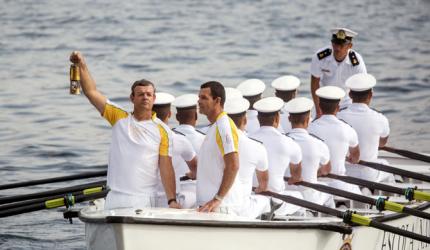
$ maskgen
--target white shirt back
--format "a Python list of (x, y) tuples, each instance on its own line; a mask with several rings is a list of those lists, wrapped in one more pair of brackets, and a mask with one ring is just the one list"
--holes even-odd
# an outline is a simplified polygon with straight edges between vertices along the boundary
[(329, 150), (326, 144), (321, 140), (309, 134), (307, 130), (300, 128), (294, 128), (291, 132), (286, 135), (290, 136), (299, 145), (302, 151), (302, 177), (304, 181), (316, 183), (317, 181), (317, 173), (320, 166), (328, 163), (330, 159), (330, 155)]
[(340, 175), (344, 175), (346, 171), (345, 168), (345, 158), (349, 151), (349, 147), (356, 147), (358, 144), (358, 139), (357, 134), (353, 128), (345, 122), (340, 120), (333, 115), (322, 115), (320, 118), (315, 120), (310, 124), (308, 129), (309, 133), (313, 134), (322, 139), (329, 149), (330, 153), (330, 160), (332, 169), (331, 172), (332, 173)]
[(284, 106), (281, 110), (280, 115), (280, 125), (278, 128), (278, 130), (282, 133), (289, 133), (292, 129), (291, 122), (290, 124), (289, 117), (289, 112), (286, 110), (285, 105)]
[(258, 131), (250, 135), (249, 137), (261, 141), (266, 149), (268, 154), (269, 168), (269, 180), (268, 187), (270, 191), (277, 192), (281, 192), (285, 190), (285, 183), (284, 178), (286, 171), (289, 167), (290, 162), (294, 164), (299, 164), (302, 160), (302, 153), (299, 145), (290, 138), (282, 134), (275, 128), (271, 126), (262, 126)]
[(195, 152), (198, 154), (200, 148), (205, 136), (204, 134), (196, 130), (193, 126), (185, 124), (182, 124), (171, 130), (176, 131), (182, 133), (191, 143), (193, 147)]
[(383, 114), (369, 108), (368, 105), (360, 103), (352, 103), (349, 107), (342, 110), (337, 114), (338, 118), (343, 120), (352, 126), (357, 133), (358, 137), (360, 152), (360, 159), (367, 161), (375, 161), (378, 157), (378, 153), (379, 141), (381, 137), (387, 137), (390, 132), (389, 124), (388, 120)]
[(258, 112), (255, 110), (247, 110), (246, 113), (247, 122), (246, 127), (246, 132), (249, 134), (256, 132), (260, 127), (260, 125), (258, 119)]

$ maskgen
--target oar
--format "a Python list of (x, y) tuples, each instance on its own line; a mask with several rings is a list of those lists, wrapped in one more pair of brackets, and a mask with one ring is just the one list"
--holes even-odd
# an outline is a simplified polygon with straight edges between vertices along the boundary
[(411, 151), (401, 149), (397, 149), (392, 147), (386, 146), (382, 147), (380, 147), (379, 150), (382, 150), (400, 155), (408, 158), (417, 160), (425, 162), (430, 163), (430, 156), (413, 152)]
[(365, 216), (359, 215), (349, 210), (344, 212), (331, 208), (327, 207), (311, 202), (287, 195), (283, 195), (269, 191), (265, 191), (259, 194), (268, 196), (282, 200), (288, 203), (306, 208), (322, 213), (331, 215), (340, 218), (342, 218), (344, 222), (351, 225), (356, 224), (363, 226), (373, 227), (388, 232), (406, 237), (423, 242), (430, 243), (430, 237), (428, 237), (408, 231), (392, 226), (384, 224)]
[[(47, 200), (51, 200), (64, 197), (65, 193), (57, 195), (49, 196), (41, 198), (34, 199), (21, 201), (20, 202), (16, 202), (0, 205), (0, 211), (15, 208), (29, 205), (41, 202), (45, 202)], [(71, 194), (75, 196), (78, 195), (84, 194), (86, 195), (102, 191), (103, 190), (107, 188), (103, 185), (101, 186), (89, 188), (82, 190), (69, 193), (67, 194)]]
[(69, 187), (61, 188), (53, 190), (42, 192), (28, 194), (12, 196), (2, 197), (0, 199), (0, 204), (2, 204), (20, 201), (34, 199), (50, 196), (73, 192), (78, 191), (89, 188), (92, 188), (104, 185), (106, 184), (106, 181), (96, 181), (98, 182), (93, 182), (91, 183), (78, 185)]
[(430, 193), (419, 191), (412, 188), (408, 188), (404, 189), (389, 185), (357, 178), (349, 176), (344, 176), (332, 174), (329, 174), (324, 177), (340, 180), (349, 183), (357, 185), (364, 186), (370, 189), (375, 189), (398, 194), (405, 195), (405, 198), (411, 201), (412, 200), (430, 201)]
[(368, 167), (386, 172), (392, 173), (411, 178), (428, 182), (430, 182), (430, 176), (428, 176), (410, 171), (405, 170), (393, 167), (378, 163), (364, 161), (360, 160), (358, 164), (363, 165)]
[(51, 183), (66, 181), (70, 180), (87, 179), (85, 178), (99, 177), (106, 176), (107, 174), (107, 170), (102, 170), (104, 171), (90, 172), (84, 173), (66, 176), (49, 178), (45, 179), (35, 180), (17, 183), (12, 183), (8, 184), (0, 185), (0, 190), (7, 189), (37, 185)]
[[(430, 219), (430, 214), (426, 213), (422, 211), (410, 208), (397, 203), (386, 200), (384, 197), (380, 197), (377, 199), (372, 198), (354, 193), (338, 189), (328, 186), (320, 184), (307, 182), (305, 180), (294, 184), (299, 185), (307, 187), (326, 193), (347, 198), (364, 203), (376, 206), (376, 208), (380, 211), (386, 210), (395, 212), (400, 213), (404, 213), (426, 219)], [(285, 180), (288, 181), (288, 177), (284, 177)]]
[(43, 202), (39, 202), (31, 205), (22, 206), (17, 208), (8, 209), (6, 210), (0, 211), (0, 218), (30, 212), (46, 209), (50, 209), (65, 206), (71, 206), (77, 203), (85, 201), (92, 200), (105, 197), (109, 190), (103, 190), (98, 192), (90, 194), (83, 194), (74, 196), (72, 195), (67, 195), (62, 198), (47, 200)]

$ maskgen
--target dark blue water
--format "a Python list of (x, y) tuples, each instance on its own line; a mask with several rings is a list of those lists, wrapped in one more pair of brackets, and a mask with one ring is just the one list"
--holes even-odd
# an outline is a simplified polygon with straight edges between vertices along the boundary
[[(353, 46), (364, 58), (369, 72), (375, 75), (378, 80), (373, 106), (386, 114), (391, 124), (390, 145), (415, 151), (430, 151), (430, 0), (396, 1), (272, 1), (268, 0), (254, 1), (237, 0), (211, 1), (125, 1), (120, 3), (112, 1), (10, 1), (0, 0), (0, 184), (98, 170), (92, 166), (106, 164), (110, 134), (110, 128), (83, 96), (72, 96), (68, 94), (69, 53), (74, 50), (82, 50), (99, 89), (111, 99), (127, 107), (130, 84), (137, 79), (146, 78), (156, 83), (158, 89), (178, 95), (197, 91), (201, 83), (210, 80), (219, 80), (227, 86), (236, 86), (239, 82), (248, 78), (260, 78), (268, 85), (275, 78), (284, 74), (295, 74), (302, 80), (300, 95), (309, 96), (309, 66), (312, 53), (329, 43), (329, 29), (336, 26), (346, 26), (360, 33)], [(83, 224), (77, 221), (72, 225), (62, 218), (62, 214), (52, 210), (0, 219), (0, 249), (81, 249), (85, 247)], [(1, 195), (33, 192), (79, 183), (75, 182), (0, 192)], [(264, 95), (272, 95), (273, 90), (269, 88)]]

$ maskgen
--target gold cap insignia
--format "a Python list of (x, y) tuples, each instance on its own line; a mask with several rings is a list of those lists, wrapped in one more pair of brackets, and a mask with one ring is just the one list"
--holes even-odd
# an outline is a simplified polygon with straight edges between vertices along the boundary
[(337, 39), (342, 39), (343, 41), (346, 37), (345, 31), (343, 30), (339, 30), (336, 34)]

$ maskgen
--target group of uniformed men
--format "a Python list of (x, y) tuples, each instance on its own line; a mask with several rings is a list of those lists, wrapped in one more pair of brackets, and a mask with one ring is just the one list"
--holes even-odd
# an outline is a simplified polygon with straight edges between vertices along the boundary
[[(81, 53), (74, 51), (69, 59), (79, 66), (83, 91), (89, 100), (112, 126), (112, 141), (110, 147), (107, 182), (110, 190), (105, 203), (105, 209), (128, 207), (140, 208), (147, 207), (195, 208), (202, 212), (213, 212), (230, 213), (255, 218), (271, 210), (272, 204), (277, 204), (275, 215), (302, 214), (301, 208), (262, 196), (260, 192), (268, 190), (301, 198), (331, 207), (335, 206), (333, 197), (295, 184), (303, 180), (315, 183), (329, 172), (341, 175), (350, 175), (376, 181), (392, 180), (394, 176), (357, 165), (359, 160), (378, 161), (378, 147), (386, 144), (389, 133), (389, 124), (385, 116), (369, 107), (376, 79), (366, 72), (364, 61), (358, 53), (352, 50), (352, 40), (356, 33), (346, 28), (337, 28), (332, 31), (331, 46), (319, 50), (312, 59), (311, 72), (311, 90), (313, 101), (304, 97), (296, 97), (300, 82), (297, 77), (289, 75), (274, 80), (271, 85), (275, 90), (275, 97), (261, 98), (266, 87), (263, 81), (255, 79), (246, 80), (234, 88), (225, 88), (220, 82), (212, 81), (202, 84), (198, 95), (186, 94), (176, 98), (166, 93), (157, 93), (153, 83), (146, 80), (136, 81), (131, 88), (130, 99), (134, 106), (133, 112), (127, 112), (109, 100), (98, 91)], [(361, 194), (358, 186), (327, 179), (324, 184)], [(198, 111), (207, 117), (211, 125), (196, 130)], [(179, 125), (171, 130), (167, 125), (171, 116), (171, 104), (176, 108), (176, 117)], [(315, 107), (315, 118), (311, 123), (311, 111)], [(289, 177), (286, 185), (283, 177)]]

